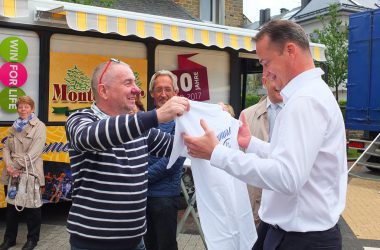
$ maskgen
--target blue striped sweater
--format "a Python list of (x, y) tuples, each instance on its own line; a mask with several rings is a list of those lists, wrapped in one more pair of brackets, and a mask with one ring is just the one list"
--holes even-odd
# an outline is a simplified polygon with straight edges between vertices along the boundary
[(148, 155), (163, 156), (170, 156), (172, 145), (172, 139), (170, 135), (153, 128), (158, 125), (156, 111), (143, 112), (133, 115), (122, 115), (101, 120), (92, 109), (85, 109), (72, 114), (66, 122), (66, 131), (70, 146), (69, 152), (73, 183), (72, 205), (68, 218), (67, 229), (70, 234), (70, 243), (79, 248), (92, 249), (128, 249), (137, 245), (146, 231), (146, 220), (145, 216), (146, 210), (147, 184), (147, 165)]

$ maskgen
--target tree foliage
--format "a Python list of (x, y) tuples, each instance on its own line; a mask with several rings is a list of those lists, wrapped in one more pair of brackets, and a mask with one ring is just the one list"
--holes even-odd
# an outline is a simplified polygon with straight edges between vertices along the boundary
[(79, 4), (90, 5), (102, 7), (111, 7), (113, 3), (114, 0), (62, 0), (62, 1), (75, 3)]
[(68, 90), (71, 91), (79, 92), (84, 91), (89, 91), (91, 87), (91, 81), (89, 77), (75, 65), (74, 68), (67, 70), (67, 75), (66, 73), (65, 81), (68, 87)]
[(311, 41), (324, 44), (326, 47), (325, 53), (327, 62), (328, 70), (328, 85), (335, 88), (335, 92), (336, 100), (338, 100), (338, 89), (339, 85), (345, 82), (347, 78), (348, 44), (348, 25), (341, 20), (338, 13), (340, 5), (338, 4), (333, 4), (329, 6), (329, 11), (327, 15), (317, 17), (322, 22), (322, 29), (313, 30), (316, 35), (311, 37)]

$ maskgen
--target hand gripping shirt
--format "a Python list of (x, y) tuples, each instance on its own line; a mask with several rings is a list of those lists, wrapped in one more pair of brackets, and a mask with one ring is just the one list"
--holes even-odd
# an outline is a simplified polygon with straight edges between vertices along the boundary
[(250, 203), (246, 184), (222, 170), (211, 166), (209, 161), (190, 157), (183, 142), (181, 135), (183, 133), (193, 136), (200, 136), (204, 134), (204, 131), (200, 125), (200, 118), (204, 119), (209, 127), (213, 129), (221, 144), (230, 148), (238, 149), (237, 136), (239, 125), (239, 121), (235, 119), (228, 113), (223, 111), (220, 105), (203, 103), (191, 101), (190, 106), (190, 111), (176, 119), (176, 128), (173, 148), (168, 167), (170, 167), (180, 155), (191, 158), (191, 167), (195, 184), (198, 213), (199, 213), (201, 226), (203, 231), (208, 249), (213, 250), (244, 250), (251, 249), (257, 237)]
[(241, 152), (217, 145), (212, 153), (211, 160), (212, 164), (249, 184), (263, 188), (262, 201), (259, 212), (260, 218), (265, 222), (273, 225), (277, 225), (286, 231), (298, 232), (324, 231), (333, 227), (338, 221), (345, 206), (347, 186), (346, 136), (342, 114), (336, 101), (330, 89), (321, 77), (323, 70), (316, 68), (304, 72), (292, 79), (281, 91), (284, 101), (284, 105), (275, 122), (272, 137), (270, 143), (264, 142), (253, 136), (245, 154)]

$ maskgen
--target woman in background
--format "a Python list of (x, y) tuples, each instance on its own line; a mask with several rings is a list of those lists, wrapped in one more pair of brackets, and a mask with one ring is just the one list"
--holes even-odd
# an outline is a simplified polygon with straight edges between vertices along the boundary
[[(6, 166), (3, 168), (2, 179), (3, 184), (8, 185), (9, 177), (17, 177), (28, 167), (28, 171), (31, 173), (33, 172), (28, 155), (33, 163), (36, 174), (41, 187), (45, 186), (43, 167), (43, 163), (41, 156), (45, 145), (46, 137), (46, 126), (37, 117), (34, 113), (35, 107), (33, 99), (28, 96), (23, 96), (18, 98), (16, 105), (19, 118), (17, 118), (10, 129), (10, 133), (4, 145), (3, 154), (3, 159)], [(19, 220), (21, 213), (16, 210), (14, 202), (14, 196), (10, 193), (10, 189), (8, 186), (6, 228), (4, 237), (4, 241), (0, 246), (0, 250), (6, 250), (15, 245), (16, 241)], [(41, 223), (41, 208), (31, 208), (31, 204), (26, 204), (24, 210), (26, 214), (28, 233), (27, 240), (22, 249), (27, 250), (34, 249), (39, 239)], [(28, 166), (25, 167), (25, 159), (27, 159)]]

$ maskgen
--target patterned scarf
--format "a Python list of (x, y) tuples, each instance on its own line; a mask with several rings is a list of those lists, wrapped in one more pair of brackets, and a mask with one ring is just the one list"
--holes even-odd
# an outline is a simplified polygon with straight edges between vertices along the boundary
[(32, 114), (26, 119), (17, 118), (14, 123), (13, 126), (16, 130), (18, 132), (22, 132), (28, 123), (33, 117), (34, 119), (35, 114), (34, 113), (30, 113)]

